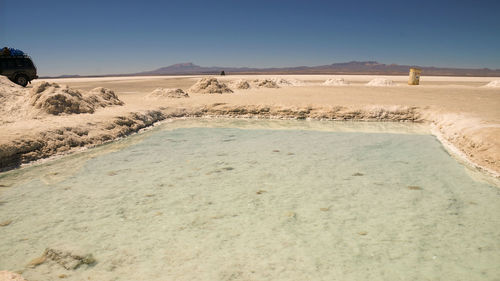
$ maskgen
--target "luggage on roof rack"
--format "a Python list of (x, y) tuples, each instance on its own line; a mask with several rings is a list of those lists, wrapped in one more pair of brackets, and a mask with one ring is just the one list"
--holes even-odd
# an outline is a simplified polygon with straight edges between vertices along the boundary
[(10, 49), (6, 47), (4, 47), (4, 48), (0, 50), (0, 56), (11, 56)]
[(0, 56), (5, 57), (24, 57), (28, 55), (22, 51), (18, 49), (5, 47), (4, 48), (0, 50)]
[(10, 54), (12, 56), (24, 56), (25, 54), (24, 52), (18, 49), (13, 48), (9, 48)]

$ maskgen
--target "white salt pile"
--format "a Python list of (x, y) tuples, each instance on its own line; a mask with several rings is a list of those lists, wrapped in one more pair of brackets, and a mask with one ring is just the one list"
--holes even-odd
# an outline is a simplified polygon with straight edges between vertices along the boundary
[(24, 98), (26, 95), (26, 89), (12, 82), (5, 76), (0, 76), (0, 118), (7, 116), (11, 116), (18, 113), (25, 106), (25, 102)]
[(496, 80), (492, 81), (482, 87), (487, 87), (496, 88), (500, 87), (500, 80)]
[(257, 87), (264, 88), (279, 88), (279, 87), (276, 83), (276, 82), (269, 79), (260, 80), (258, 79), (253, 81), (256, 85)]
[(230, 86), (233, 88), (238, 89), (248, 89), (250, 88), (250, 84), (247, 81), (240, 79), (238, 80), (237, 80), (230, 82)]
[(187, 98), (189, 97), (188, 93), (184, 92), (182, 89), (178, 88), (157, 88), (149, 94), (146, 96), (149, 98)]
[(123, 103), (112, 90), (100, 87), (94, 89), (88, 92), (74, 89), (54, 83), (43, 82), (37, 83), (31, 89), (22, 87), (12, 82), (4, 76), (0, 76), (0, 124), (13, 122), (15, 120), (37, 116), (41, 114), (50, 114), (54, 115), (67, 114), (94, 113), (96, 109), (117, 105), (123, 105)]
[(12, 92), (16, 91), (17, 92), (23, 89), (25, 88), (14, 83), (7, 78), (8, 77), (2, 76), (0, 74), (0, 98), (9, 96)]
[(41, 83), (35, 84), (29, 92), (29, 104), (35, 108), (50, 114), (57, 115), (64, 113), (69, 114), (94, 113), (97, 108), (115, 105), (123, 105), (123, 102), (119, 100), (115, 93), (111, 90), (100, 87), (94, 89), (87, 93), (54, 83), (42, 82)]
[(331, 86), (338, 86), (349, 85), (349, 82), (345, 81), (344, 78), (329, 78), (331, 79), (327, 79), (324, 83), (323, 81), (322, 85)]
[(95, 107), (104, 107), (116, 105), (123, 105), (124, 103), (120, 100), (118, 98), (114, 91), (106, 88), (101, 87), (97, 87), (89, 91), (88, 94), (83, 93), (85, 97), (86, 96), (88, 101), (92, 103)]
[(365, 84), (368, 86), (393, 86), (395, 85), (393, 81), (383, 78), (376, 78)]
[(286, 79), (277, 77), (269, 79), (279, 86), (303, 86), (305, 83), (302, 81), (296, 79), (288, 78)]
[(189, 90), (190, 92), (206, 94), (210, 94), (219, 93), (219, 94), (226, 93), (232, 93), (233, 91), (225, 84), (220, 82), (215, 78), (210, 78), (206, 77), (208, 78), (203, 78), (192, 86)]
[(251, 82), (255, 87), (264, 88), (279, 88), (285, 86), (301, 86), (305, 84), (304, 82), (299, 80), (287, 78), (288, 79), (277, 77), (272, 77), (274, 78), (266, 79), (257, 79)]

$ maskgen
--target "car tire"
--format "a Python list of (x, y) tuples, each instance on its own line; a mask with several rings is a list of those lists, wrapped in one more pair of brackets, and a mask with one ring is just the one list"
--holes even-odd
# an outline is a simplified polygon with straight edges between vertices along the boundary
[(16, 77), (14, 82), (19, 85), (23, 87), (26, 87), (29, 81), (27, 76), (25, 75), (20, 75), (16, 76)]

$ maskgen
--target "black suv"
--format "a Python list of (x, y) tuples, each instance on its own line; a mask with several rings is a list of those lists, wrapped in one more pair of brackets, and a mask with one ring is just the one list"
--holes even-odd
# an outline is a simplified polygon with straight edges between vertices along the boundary
[(32, 80), (38, 78), (37, 74), (37, 70), (35, 66), (30, 57), (26, 55), (18, 56), (10, 56), (0, 55), (0, 75), (7, 76), (11, 81), (24, 87)]

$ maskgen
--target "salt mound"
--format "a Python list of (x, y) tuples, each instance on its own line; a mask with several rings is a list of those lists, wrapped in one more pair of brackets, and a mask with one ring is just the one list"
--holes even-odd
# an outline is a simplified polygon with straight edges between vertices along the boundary
[(218, 94), (227, 93), (232, 93), (233, 91), (229, 88), (228, 88), (226, 84), (222, 83), (221, 83), (215, 78), (202, 78), (202, 79), (193, 85), (189, 90), (189, 91), (197, 93), (209, 94), (220, 93)]
[(24, 105), (24, 98), (26, 90), (25, 88), (18, 85), (12, 82), (5, 76), (0, 76), (0, 114), (5, 116), (6, 115), (11, 115), (12, 112), (19, 111)]
[(8, 77), (2, 76), (0, 74), (0, 98), (2, 97), (6, 97), (10, 95), (12, 91), (18, 91), (24, 89), (24, 88), (14, 83), (7, 78)]
[(34, 116), (40, 113), (46, 113), (56, 115), (63, 113), (69, 114), (76, 113), (93, 113), (97, 108), (124, 104), (118, 98), (113, 91), (101, 87), (85, 92), (73, 89), (54, 83), (43, 82), (37, 83), (30, 89), (22, 87), (13, 83), (5, 77), (0, 76), (0, 124), (12, 122), (15, 120)]
[(123, 105), (123, 102), (119, 100), (113, 91), (100, 87), (94, 89), (87, 93), (83, 93), (78, 90), (69, 88), (68, 86), (62, 86), (56, 83), (42, 82), (33, 86), (29, 93), (29, 104), (34, 107), (50, 114), (57, 115), (64, 113), (69, 114), (94, 113), (96, 108), (101, 107), (105, 107), (113, 105)]
[(495, 88), (500, 87), (500, 80), (496, 80), (492, 81), (482, 87), (488, 87)]
[(393, 81), (383, 78), (376, 78), (365, 84), (368, 86), (393, 86), (395, 85)]
[(267, 79), (263, 80), (257, 80), (253, 81), (256, 82), (258, 87), (271, 88), (279, 88), (275, 81)]
[(182, 89), (178, 88), (158, 88), (146, 96), (149, 98), (187, 98), (189, 97), (188, 93), (184, 92)]
[(275, 82), (278, 86), (303, 86), (304, 84), (305, 83), (299, 80), (289, 78), (285, 79), (284, 78), (274, 77), (276, 78), (271, 78), (271, 81)]
[(50, 114), (57, 115), (61, 113), (93, 113), (94, 111), (93, 107), (84, 99), (82, 94), (77, 90), (71, 89), (67, 86), (63, 87), (56, 83), (41, 82), (33, 87), (30, 92), (29, 100), (29, 104)]
[(118, 98), (116, 94), (112, 90), (105, 88), (101, 87), (97, 87), (88, 92), (87, 98), (94, 106), (95, 107), (104, 107), (116, 105), (123, 105), (124, 103), (120, 100)]
[(23, 96), (26, 89), (14, 83), (4, 76), (0, 76), (0, 106), (8, 104), (7, 103), (7, 101), (9, 101), (13, 99), (18, 97)]
[(241, 80), (236, 80), (231, 82), (231, 87), (238, 89), (248, 89), (250, 88), (250, 84), (247, 81), (243, 80), (239, 79)]
[(329, 78), (331, 79), (327, 79), (324, 83), (323, 81), (323, 85), (332, 86), (336, 86), (349, 85), (349, 82), (345, 81), (343, 78)]
[(268, 79), (257, 79), (253, 81), (253, 83), (256, 87), (267, 88), (279, 88), (283, 86), (300, 86), (304, 85), (304, 82), (294, 79), (288, 79), (276, 77)]

